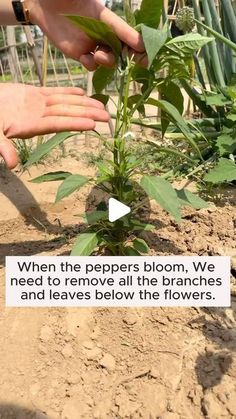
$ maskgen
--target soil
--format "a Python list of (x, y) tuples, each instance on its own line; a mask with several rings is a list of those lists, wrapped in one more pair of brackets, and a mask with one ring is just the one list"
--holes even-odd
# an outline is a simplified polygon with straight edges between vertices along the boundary
[[(151, 222), (155, 224), (156, 230), (149, 235), (148, 240), (152, 243), (153, 255), (179, 255), (232, 255), (232, 307), (227, 309), (168, 308), (132, 309), (83, 308), (71, 309), (20, 309), (6, 308), (4, 300), (4, 267), (6, 255), (67, 255), (77, 233), (84, 228), (83, 211), (88, 188), (57, 204), (53, 203), (58, 183), (38, 185), (28, 182), (32, 178), (52, 170), (46, 163), (23, 174), (17, 171), (10, 173), (0, 168), (0, 276), (2, 283), (0, 290), (0, 419), (110, 419), (114, 418), (177, 419), (236, 419), (236, 413), (236, 253), (235, 229), (236, 225), (235, 192), (230, 188), (215, 205), (200, 211), (184, 210), (183, 221), (179, 226), (157, 206), (152, 206)], [(55, 170), (67, 170), (91, 175), (95, 169), (69, 156), (53, 164)]]

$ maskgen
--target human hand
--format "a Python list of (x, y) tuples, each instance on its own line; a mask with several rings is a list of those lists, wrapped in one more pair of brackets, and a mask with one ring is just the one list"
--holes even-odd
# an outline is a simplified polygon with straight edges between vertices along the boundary
[(86, 34), (74, 26), (63, 14), (70, 14), (88, 16), (102, 21), (108, 24), (114, 31), (121, 41), (128, 45), (134, 52), (143, 54), (145, 48), (140, 34), (132, 28), (122, 19), (101, 4), (100, 0), (28, 0), (31, 21), (39, 26), (52, 42), (57, 47), (66, 55), (81, 62), (89, 71), (94, 71), (98, 65), (111, 66), (115, 65), (115, 59), (112, 53), (106, 48), (101, 48), (94, 52), (98, 44), (89, 38)]
[(109, 119), (109, 115), (105, 110), (103, 104), (96, 100), (85, 96), (83, 90), (79, 88), (62, 88), (58, 87), (48, 88), (43, 88), (20, 84), (1, 84), (0, 95), (0, 154), (3, 158), (8, 168), (12, 169), (16, 166), (18, 161), (16, 151), (11, 140), (13, 138), (20, 138), (22, 139), (31, 138), (37, 135), (42, 135), (57, 132), (90, 130), (94, 129), (97, 121), (107, 122)]

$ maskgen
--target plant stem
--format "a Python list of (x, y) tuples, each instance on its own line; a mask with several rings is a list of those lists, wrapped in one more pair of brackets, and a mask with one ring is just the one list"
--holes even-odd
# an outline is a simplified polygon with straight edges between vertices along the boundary
[(117, 111), (117, 117), (116, 122), (114, 139), (113, 160), (115, 165), (114, 170), (114, 184), (113, 193), (117, 196), (119, 200), (123, 201), (123, 188), (125, 180), (124, 177), (124, 171), (123, 166), (125, 162), (125, 135), (127, 131), (130, 124), (130, 118), (128, 110), (129, 89), (131, 81), (132, 73), (132, 69), (133, 63), (127, 58), (127, 64), (121, 74), (120, 84), (119, 89), (119, 95)]

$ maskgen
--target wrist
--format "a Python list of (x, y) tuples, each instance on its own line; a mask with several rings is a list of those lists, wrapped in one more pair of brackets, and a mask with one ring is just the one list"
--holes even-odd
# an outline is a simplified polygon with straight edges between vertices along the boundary
[(38, 24), (37, 17), (38, 11), (37, 13), (39, 0), (25, 0), (25, 7), (27, 10), (27, 14), (28, 12), (29, 19), (32, 24)]

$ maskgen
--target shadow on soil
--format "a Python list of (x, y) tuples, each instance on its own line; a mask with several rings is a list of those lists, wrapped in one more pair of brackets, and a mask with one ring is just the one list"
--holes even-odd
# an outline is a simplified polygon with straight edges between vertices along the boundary
[(40, 231), (44, 231), (47, 227), (47, 231), (51, 233), (55, 232), (56, 227), (49, 222), (47, 218), (47, 214), (42, 210), (32, 194), (31, 193), (17, 175), (10, 171), (2, 170), (0, 165), (1, 177), (0, 188), (0, 192), (8, 198), (11, 203), (15, 206), (21, 215), (25, 220), (27, 225), (32, 225)]
[[(44, 252), (51, 252), (58, 249), (62, 248), (66, 244), (68, 239), (76, 236), (80, 232), (75, 230), (75, 226), (71, 227), (72, 226), (64, 228), (66, 229), (66, 235), (62, 235), (51, 240), (26, 241), (9, 243), (0, 244), (0, 267), (5, 265), (5, 256), (32, 256)], [(63, 254), (58, 251), (57, 256), (68, 255), (70, 254), (70, 248), (68, 248), (68, 252), (63, 252)]]
[[(236, 312), (234, 308), (232, 318), (228, 316), (226, 310), (217, 308), (211, 308), (202, 310), (204, 314), (194, 321), (196, 327), (198, 323), (200, 328), (207, 339), (216, 345), (216, 349), (208, 351), (207, 348), (204, 353), (197, 357), (195, 369), (199, 384), (205, 389), (212, 388), (221, 382), (225, 374), (228, 372), (233, 361), (233, 353), (236, 352), (236, 330), (235, 326), (236, 318)], [(212, 318), (213, 319), (209, 319), (209, 313)]]
[(0, 418), (3, 419), (50, 419), (46, 414), (38, 410), (35, 411), (25, 408), (11, 404), (5, 404), (7, 405), (0, 404)]
[[(28, 241), (16, 242), (0, 244), (0, 267), (5, 265), (5, 256), (32, 256), (40, 253), (47, 252), (51, 252), (58, 249), (57, 256), (70, 255), (70, 246), (68, 242), (69, 240), (76, 236), (83, 230), (85, 225), (80, 224), (75, 226), (64, 226), (60, 228), (56, 227), (53, 234), (59, 234), (59, 236), (50, 240), (45, 239), (34, 241)], [(171, 241), (162, 239), (163, 238), (158, 237), (158, 234), (148, 233), (148, 238), (146, 235), (147, 242), (152, 244), (152, 248), (159, 254), (173, 254), (177, 255), (182, 253)], [(66, 245), (68, 243), (68, 251), (64, 249), (61, 253), (59, 249)]]
[(139, 235), (144, 239), (145, 239), (150, 247), (150, 248), (154, 250), (155, 254), (168, 254), (179, 255), (183, 254), (182, 250), (175, 245), (172, 241), (166, 238), (160, 237), (158, 234), (158, 229), (160, 229), (165, 225), (160, 222), (156, 223), (151, 220), (150, 221), (151, 224), (155, 225), (157, 232), (143, 232)]
[[(42, 210), (34, 197), (21, 180), (12, 171), (7, 171), (0, 165), (1, 178), (0, 187), (0, 192), (8, 198), (17, 209), (22, 217), (24, 218), (26, 227), (29, 226), (34, 226), (39, 231), (39, 240), (35, 241), (10, 242), (8, 243), (0, 244), (0, 266), (4, 266), (5, 262), (5, 256), (31, 256), (38, 253), (55, 250), (59, 249), (66, 244), (68, 239), (75, 237), (83, 227), (83, 224), (75, 225), (61, 226), (50, 222), (47, 217), (47, 213)], [(53, 234), (58, 236), (52, 239), (41, 237), (40, 236), (43, 233), (47, 235)]]
[(220, 186), (214, 188), (211, 193), (208, 193), (204, 194), (203, 192), (203, 198), (204, 198), (208, 201), (213, 203), (219, 207), (223, 207), (227, 204), (229, 204), (233, 206), (236, 205), (236, 190), (235, 185), (232, 186), (228, 185), (224, 187)]

